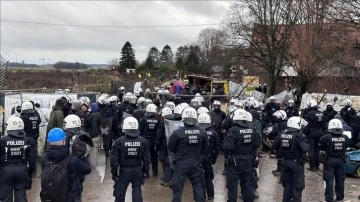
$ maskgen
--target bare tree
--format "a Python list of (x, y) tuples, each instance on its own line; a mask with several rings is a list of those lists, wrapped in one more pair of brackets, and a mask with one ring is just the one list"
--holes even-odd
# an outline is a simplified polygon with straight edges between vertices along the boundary
[(350, 69), (350, 75), (355, 63), (353, 40), (354, 38), (353, 34), (354, 30), (348, 23), (333, 21), (327, 14), (333, 5), (332, 1), (316, 0), (302, 0), (298, 5), (298, 18), (297, 25), (293, 27), (288, 55), (290, 65), (297, 73), (296, 82), (300, 90), (300, 94), (305, 93), (310, 85), (312, 84), (322, 76), (337, 76), (335, 77), (349, 76), (348, 72), (346, 70)]
[(200, 31), (198, 38), (198, 44), (200, 48), (200, 56), (202, 60), (206, 63), (208, 63), (216, 59), (216, 57), (221, 51), (222, 46), (224, 37), (224, 33), (218, 29), (214, 28), (206, 28)]
[(224, 20), (227, 37), (227, 44), (233, 47), (237, 47), (239, 51), (238, 57), (240, 60), (244, 60), (252, 66), (252, 68), (261, 68), (267, 74), (269, 82), (269, 93), (274, 94), (277, 81), (281, 74), (281, 70), (285, 62), (287, 54), (292, 27), (293, 27), (297, 20), (297, 10), (294, 9), (299, 1), (293, 0), (284, 1), (282, 0), (240, 0), (232, 5), (230, 12)]

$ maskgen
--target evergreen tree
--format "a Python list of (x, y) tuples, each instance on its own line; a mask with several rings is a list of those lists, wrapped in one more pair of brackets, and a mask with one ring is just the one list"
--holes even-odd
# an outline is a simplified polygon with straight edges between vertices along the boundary
[(154, 67), (153, 61), (150, 55), (148, 55), (145, 62), (145, 67), (148, 69), (153, 69)]
[(170, 65), (173, 64), (173, 55), (171, 47), (169, 45), (165, 45), (161, 53), (160, 60), (161, 58), (162, 64)]
[(128, 40), (124, 45), (121, 51), (121, 56), (119, 64), (119, 71), (125, 71), (127, 67), (128, 68), (134, 68), (136, 67), (135, 52), (132, 47), (132, 46)]
[(148, 54), (148, 58), (151, 58), (153, 66), (152, 64), (152, 67), (160, 67), (161, 63), (160, 57), (160, 53), (158, 49), (155, 47), (151, 47), (149, 50)]
[(192, 46), (190, 46), (190, 51), (186, 59), (185, 64), (185, 69), (188, 71), (193, 72), (197, 72), (197, 71), (199, 68), (199, 63), (200, 65), (199, 58), (199, 57), (196, 51), (197, 51), (197, 48)]
[(175, 54), (175, 65), (176, 69), (183, 70), (185, 68), (184, 63), (187, 59), (187, 57), (189, 53), (189, 47), (185, 46), (180, 46), (177, 50)]

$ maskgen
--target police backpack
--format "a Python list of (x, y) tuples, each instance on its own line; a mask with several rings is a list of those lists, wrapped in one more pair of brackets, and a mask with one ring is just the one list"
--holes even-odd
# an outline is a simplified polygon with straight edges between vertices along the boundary
[(41, 174), (41, 190), (40, 195), (41, 201), (45, 201), (54, 202), (59, 201), (64, 202), (69, 200), (68, 179), (68, 170), (67, 168), (72, 156), (69, 155), (63, 160), (59, 162), (50, 162), (46, 165)]

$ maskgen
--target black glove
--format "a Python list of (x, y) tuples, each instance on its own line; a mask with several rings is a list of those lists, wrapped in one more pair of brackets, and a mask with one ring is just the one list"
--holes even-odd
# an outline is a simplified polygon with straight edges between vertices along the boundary
[(115, 183), (118, 179), (118, 175), (112, 175), (112, 179)]
[(29, 178), (26, 184), (26, 188), (25, 186), (26, 190), (30, 190), (32, 186), (32, 178)]

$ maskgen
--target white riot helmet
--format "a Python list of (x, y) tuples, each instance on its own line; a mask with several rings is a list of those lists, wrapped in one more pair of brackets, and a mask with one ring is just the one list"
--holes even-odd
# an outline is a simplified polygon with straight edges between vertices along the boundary
[(165, 90), (165, 94), (169, 94), (171, 92), (169, 90)]
[(196, 107), (201, 106), (201, 102), (197, 99), (195, 98), (190, 101), (190, 106), (192, 107)]
[(184, 106), (180, 104), (178, 105), (174, 108), (173, 118), (176, 119), (181, 118), (183, 110), (187, 107), (184, 107)]
[(232, 105), (228, 108), (228, 114), (230, 117), (231, 118), (232, 118), (234, 111), (238, 109), (236, 106)]
[(249, 112), (247, 112), (247, 117), (248, 117), (247, 121), (251, 123), (252, 121), (253, 123), (253, 117), (251, 113)]
[(239, 100), (237, 101), (236, 101), (234, 105), (239, 109), (243, 109), (245, 105), (243, 101)]
[(178, 104), (184, 107), (184, 108), (189, 107), (191, 106), (187, 103), (183, 102), (183, 103)]
[(237, 99), (233, 98), (229, 101), (229, 105), (234, 105), (237, 101)]
[(232, 118), (233, 123), (235, 123), (236, 124), (244, 127), (248, 127), (248, 125), (247, 121), (249, 120), (248, 115), (246, 110), (242, 109), (238, 109), (234, 111), (234, 114)]
[(100, 95), (97, 100), (98, 103), (102, 105), (105, 104), (107, 97), (104, 95)]
[(330, 120), (330, 121), (328, 125), (328, 131), (331, 133), (340, 135), (343, 134), (343, 125), (341, 121), (342, 120), (337, 119), (334, 119)]
[(164, 105), (164, 107), (167, 107), (171, 109), (172, 110), (174, 110), (175, 106), (174, 102), (169, 101), (165, 103), (167, 104)]
[(196, 125), (197, 121), (197, 113), (195, 109), (191, 107), (188, 107), (184, 109), (182, 113), (182, 120), (184, 124), (189, 125)]
[(312, 108), (318, 107), (318, 105), (317, 101), (313, 100), (310, 100), (309, 102), (309, 106)]
[(31, 110), (34, 109), (33, 105), (30, 101), (26, 101), (22, 103), (21, 106), (21, 111), (27, 110)]
[(111, 103), (113, 102), (117, 103), (118, 97), (114, 95), (112, 96), (111, 96), (108, 98), (108, 102)]
[(140, 93), (144, 92), (143, 91), (143, 89), (142, 88), (138, 88), (137, 92)]
[(346, 106), (351, 106), (351, 100), (347, 99), (343, 101), (343, 105)]
[(273, 117), (274, 117), (279, 120), (285, 120), (287, 117), (287, 113), (283, 110), (278, 110), (273, 113)]
[(79, 117), (79, 116), (72, 114), (67, 116), (66, 116), (63, 121), (64, 123), (64, 130), (75, 128), (77, 128), (81, 127), (81, 121)]
[(200, 107), (199, 109), (198, 107), (197, 114), (205, 113), (209, 113), (209, 110), (205, 107)]
[(215, 110), (220, 110), (221, 106), (221, 105), (220, 101), (215, 100), (213, 104), (214, 111)]
[(137, 97), (135, 95), (131, 95), (129, 98), (129, 103), (132, 104), (136, 104), (137, 100)]
[(211, 122), (211, 118), (209, 114), (207, 113), (200, 113), (198, 116), (198, 123), (199, 127), (206, 129), (212, 126)]
[(139, 125), (139, 124), (136, 118), (132, 117), (128, 117), (124, 119), (122, 126), (122, 132), (131, 137), (137, 137), (139, 134), (139, 129), (138, 131)]
[(24, 123), (22, 119), (18, 117), (12, 116), (7, 120), (6, 125), (7, 125), (6, 128), (7, 131), (14, 131), (23, 130), (24, 128)]
[(141, 103), (146, 101), (147, 100), (143, 97), (139, 97), (137, 100), (137, 104), (139, 105), (143, 104)]
[(166, 118), (170, 118), (172, 115), (172, 110), (168, 107), (164, 107), (161, 111), (161, 116), (166, 119)]
[(145, 112), (146, 110), (145, 116), (149, 117), (152, 116), (156, 115), (157, 113), (157, 106), (154, 104), (148, 104), (146, 107)]
[(287, 122), (287, 127), (290, 128), (300, 130), (302, 127), (302, 118), (297, 116), (292, 116), (294, 117), (289, 118)]
[(159, 87), (155, 87), (154, 90), (156, 92), (160, 90), (160, 88)]
[(148, 103), (152, 103), (154, 102), (150, 99), (146, 99), (145, 102)]
[(276, 97), (274, 96), (272, 96), (268, 99), (271, 100), (276, 100)]
[(294, 100), (289, 100), (287, 103), (287, 104), (289, 107), (293, 107), (294, 105)]
[(121, 91), (125, 91), (125, 87), (123, 86), (122, 86), (118, 89)]

